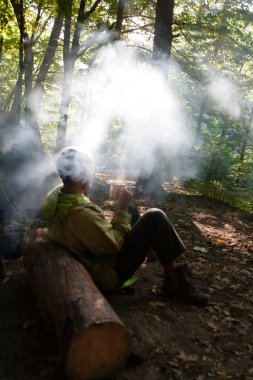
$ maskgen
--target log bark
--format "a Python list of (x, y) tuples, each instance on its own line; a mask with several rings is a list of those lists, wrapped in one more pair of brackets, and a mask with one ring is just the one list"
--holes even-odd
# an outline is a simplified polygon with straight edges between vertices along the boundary
[(112, 375), (119, 369), (123, 368), (128, 358), (130, 351), (130, 339), (127, 329), (104, 297), (97, 288), (84, 266), (73, 257), (68, 251), (45, 238), (45, 230), (37, 230), (34, 235), (30, 236), (24, 249), (24, 266), (35, 294), (40, 312), (47, 328), (56, 336), (64, 363), (65, 372), (68, 379), (74, 380), (97, 379)]

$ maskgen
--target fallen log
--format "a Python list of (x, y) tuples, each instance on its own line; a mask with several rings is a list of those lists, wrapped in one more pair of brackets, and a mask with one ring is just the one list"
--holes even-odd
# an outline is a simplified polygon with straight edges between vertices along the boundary
[(46, 326), (56, 337), (59, 345), (59, 349), (63, 359), (64, 367), (67, 378), (73, 380), (98, 379), (115, 374), (116, 371), (124, 367), (130, 352), (130, 339), (127, 329), (104, 297), (97, 288), (83, 265), (79, 262), (65, 249), (48, 240), (45, 235), (45, 230), (39, 228), (28, 240), (23, 250), (24, 266), (36, 297), (39, 309)]

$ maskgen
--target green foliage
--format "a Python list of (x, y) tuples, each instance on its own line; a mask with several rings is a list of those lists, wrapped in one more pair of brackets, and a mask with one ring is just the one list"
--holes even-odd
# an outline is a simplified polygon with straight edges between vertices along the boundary
[(240, 209), (244, 211), (251, 212), (253, 211), (253, 196), (252, 192), (246, 192), (245, 189), (240, 188), (237, 186), (231, 188), (231, 182), (222, 181), (214, 180), (206, 181), (202, 181), (196, 178), (192, 178), (185, 181), (184, 184), (185, 187), (191, 194), (205, 196), (232, 206)]
[(72, 0), (56, 0), (54, 6), (54, 13), (57, 18), (62, 12), (66, 17), (71, 18), (72, 14), (72, 10), (73, 2)]
[[(187, 115), (188, 127), (196, 136), (195, 144), (192, 149), (199, 175), (187, 182), (188, 187), (199, 193), (248, 209), (252, 208), (253, 178), (252, 170), (253, 160), (253, 142), (251, 112), (253, 105), (253, 49), (252, 45), (253, 31), (252, 0), (176, 0), (174, 10), (172, 60), (176, 62), (177, 70), (170, 68), (169, 79), (181, 101)], [(48, 46), (54, 18), (62, 14), (71, 19), (71, 38), (73, 38), (80, 0), (48, 0), (38, 1), (27, 0), (23, 10), (26, 33), (34, 37), (32, 48), (34, 53), (33, 80), (34, 85)], [(2, 59), (0, 69), (0, 109), (11, 110), (14, 92), (20, 68), (20, 33), (10, 0), (0, 0), (0, 37), (3, 41), (1, 47)], [(129, 45), (134, 46), (137, 53), (136, 63), (149, 64), (152, 53), (154, 30), (155, 2), (140, 0), (130, 0), (125, 3), (125, 11), (122, 29), (122, 37)], [(74, 73), (76, 79), (95, 69), (98, 64), (96, 57), (99, 42), (90, 42), (97, 31), (112, 30), (115, 26), (119, 1), (115, 0), (102, 0), (81, 27), (80, 45)], [(43, 84), (43, 99), (45, 105), (39, 122), (43, 145), (47, 151), (53, 150), (59, 116), (61, 85), (63, 77), (63, 59), (62, 54), (64, 29), (62, 29), (53, 63), (50, 67), (46, 80)], [(237, 85), (239, 95), (238, 99), (242, 112), (236, 119), (227, 111), (218, 106), (208, 94), (207, 88), (215, 73)], [(105, 154), (121, 153), (117, 145), (121, 127), (121, 123), (113, 123), (102, 148)], [(83, 104), (82, 94), (75, 94), (71, 99), (68, 116), (69, 122), (66, 136), (70, 136), (79, 116), (77, 104)], [(96, 0), (86, 0), (85, 5), (85, 15), (93, 6)], [(206, 100), (200, 122), (200, 111), (204, 98)], [(23, 78), (22, 96), (24, 93), (24, 75)], [(24, 103), (22, 99), (22, 111), (24, 114)], [(39, 18), (37, 11), (42, 7)]]

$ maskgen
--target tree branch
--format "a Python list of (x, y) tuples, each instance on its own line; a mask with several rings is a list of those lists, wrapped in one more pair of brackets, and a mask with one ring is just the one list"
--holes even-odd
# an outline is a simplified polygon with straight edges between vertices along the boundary
[(94, 12), (98, 6), (102, 1), (103, 0), (96, 0), (92, 7), (91, 6), (90, 10), (84, 13), (83, 18), (81, 21), (82, 22), (86, 21), (93, 12), (94, 14)]

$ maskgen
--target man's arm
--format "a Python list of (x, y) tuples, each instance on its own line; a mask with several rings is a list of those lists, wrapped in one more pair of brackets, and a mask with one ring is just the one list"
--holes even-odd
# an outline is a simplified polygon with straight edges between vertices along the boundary
[(86, 248), (91, 252), (95, 254), (102, 254), (115, 255), (122, 247), (126, 233), (131, 229), (130, 223), (131, 221), (131, 216), (126, 210), (117, 210), (111, 223), (105, 220), (103, 213), (98, 212), (93, 209), (84, 209), (74, 213), (71, 216), (72, 227), (75, 234), (76, 239), (78, 239), (81, 245)]

